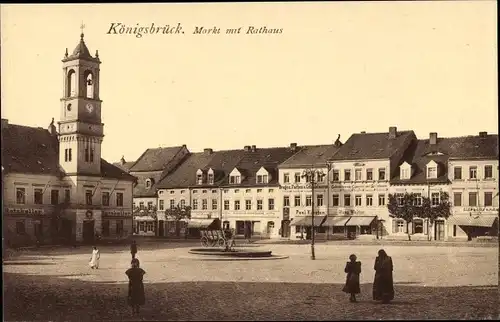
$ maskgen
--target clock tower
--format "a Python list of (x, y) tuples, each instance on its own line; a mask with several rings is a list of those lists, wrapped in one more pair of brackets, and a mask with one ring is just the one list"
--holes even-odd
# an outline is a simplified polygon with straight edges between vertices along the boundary
[(101, 145), (103, 137), (103, 124), (101, 120), (101, 101), (99, 95), (100, 61), (97, 50), (94, 58), (90, 53), (84, 41), (83, 27), (79, 43), (69, 56), (67, 48), (63, 61), (63, 96), (61, 100), (61, 112), (59, 126), (59, 163), (67, 175), (101, 175)]

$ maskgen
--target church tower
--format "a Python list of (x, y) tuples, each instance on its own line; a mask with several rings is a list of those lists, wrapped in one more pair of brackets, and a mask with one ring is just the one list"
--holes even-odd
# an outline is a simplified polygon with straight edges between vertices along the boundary
[(63, 93), (59, 126), (59, 163), (67, 175), (101, 175), (101, 145), (103, 137), (103, 124), (101, 120), (101, 101), (99, 95), (100, 61), (97, 50), (94, 58), (90, 53), (84, 41), (83, 25), (79, 43), (70, 56), (67, 49), (63, 61)]

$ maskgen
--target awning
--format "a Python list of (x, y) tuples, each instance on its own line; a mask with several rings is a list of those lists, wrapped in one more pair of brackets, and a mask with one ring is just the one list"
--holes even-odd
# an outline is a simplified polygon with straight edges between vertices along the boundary
[(365, 217), (359, 216), (354, 216), (350, 218), (350, 219), (346, 224), (346, 226), (370, 226), (373, 221), (376, 217), (374, 216)]
[(488, 227), (492, 227), (495, 221), (499, 217), (496, 215), (456, 215), (450, 217), (447, 222), (448, 224), (462, 226)]
[(345, 225), (347, 221), (352, 217), (348, 216), (335, 216), (333, 217), (327, 217), (326, 222), (325, 220), (324, 226), (331, 227), (341, 227)]
[(219, 220), (217, 219), (192, 219), (188, 221), (188, 223), (187, 227), (189, 228), (208, 229), (218, 229), (220, 225), (218, 225)]
[[(312, 216), (304, 216), (306, 217), (302, 217), (294, 218), (294, 219), (291, 223), (291, 225), (296, 226), (304, 226), (308, 227), (312, 225)], [(324, 221), (326, 218), (326, 216), (319, 215), (321, 216), (314, 216), (314, 226), (316, 227), (321, 226)]]
[(156, 221), (156, 219), (151, 216), (135, 216), (134, 219), (136, 221)]

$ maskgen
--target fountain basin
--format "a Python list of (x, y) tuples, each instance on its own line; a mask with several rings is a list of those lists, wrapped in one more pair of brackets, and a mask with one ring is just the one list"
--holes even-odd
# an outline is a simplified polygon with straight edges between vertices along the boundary
[(234, 249), (227, 251), (222, 248), (196, 248), (189, 250), (190, 255), (191, 254), (208, 256), (227, 257), (236, 257), (253, 258), (272, 257), (271, 251), (258, 250), (238, 249)]

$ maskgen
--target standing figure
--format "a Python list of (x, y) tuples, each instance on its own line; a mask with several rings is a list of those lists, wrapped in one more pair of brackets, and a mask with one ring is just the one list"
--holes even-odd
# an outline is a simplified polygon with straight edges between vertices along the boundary
[(360, 293), (360, 280), (361, 266), (361, 262), (355, 260), (358, 258), (353, 254), (349, 256), (350, 261), (346, 263), (345, 269), (345, 273), (347, 273), (346, 282), (343, 288), (343, 292), (350, 294), (350, 302), (356, 302), (356, 298), (355, 295)]
[(133, 313), (139, 313), (139, 307), (145, 304), (145, 295), (144, 290), (143, 277), (146, 272), (140, 268), (140, 264), (138, 259), (134, 258), (132, 261), (132, 267), (125, 272), (129, 279), (128, 294), (128, 303), (132, 308)]
[(89, 266), (93, 269), (98, 269), (99, 265), (100, 253), (96, 246), (94, 246), (93, 249), (89, 264)]
[(137, 253), (137, 245), (135, 240), (133, 240), (130, 247), (130, 251), (131, 253), (132, 259), (135, 259), (135, 257)]
[(375, 261), (374, 268), (375, 272), (375, 276), (373, 286), (373, 299), (377, 301), (382, 301), (382, 303), (388, 303), (394, 299), (393, 272), (393, 267), (392, 258), (386, 254), (386, 252), (382, 249), (378, 251), (378, 256)]

